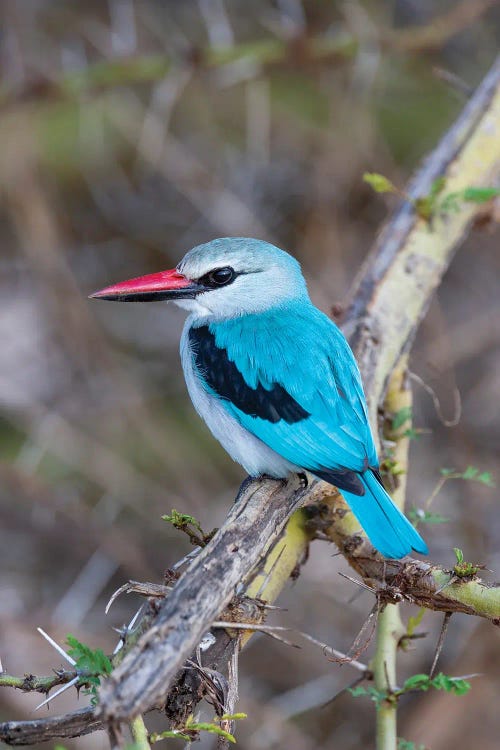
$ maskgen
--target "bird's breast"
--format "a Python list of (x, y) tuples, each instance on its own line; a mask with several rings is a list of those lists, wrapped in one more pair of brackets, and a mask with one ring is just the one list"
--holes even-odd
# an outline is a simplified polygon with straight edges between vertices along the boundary
[[(245, 413), (275, 422), (282, 418), (281, 414), (286, 413), (291, 420), (296, 419), (299, 413), (285, 400), (275, 402), (269, 391), (254, 389), (247, 385), (234, 363), (230, 362), (225, 351), (218, 348), (207, 326), (193, 327), (186, 323), (181, 342), (181, 359), (187, 387), (194, 406), (215, 437), (234, 460), (241, 464), (251, 476), (266, 474), (280, 478), (300, 469), (282, 457), (242, 426), (227, 407), (231, 404)], [(272, 399), (266, 403), (265, 394), (270, 395)]]

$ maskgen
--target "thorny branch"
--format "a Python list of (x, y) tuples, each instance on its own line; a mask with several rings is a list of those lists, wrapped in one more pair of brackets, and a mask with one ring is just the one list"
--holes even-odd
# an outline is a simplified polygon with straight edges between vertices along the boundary
[(65, 684), (74, 679), (77, 675), (76, 670), (56, 670), (51, 676), (37, 676), (30, 674), (26, 674), (22, 677), (17, 677), (0, 671), (0, 687), (11, 687), (19, 689), (25, 692), (38, 692), (46, 694), (54, 687)]
[(5, 722), (0, 725), (0, 739), (11, 745), (20, 745), (35, 744), (39, 742), (45, 742), (60, 738), (68, 738), (85, 735), (104, 728), (104, 723), (96, 718), (95, 709), (90, 706), (64, 715), (25, 721), (17, 721)]
[[(408, 347), (434, 291), (474, 217), (477, 207), (471, 206), (445, 219), (437, 218), (431, 231), (427, 222), (417, 217), (411, 205), (405, 203), (387, 225), (369, 259), (346, 317), (353, 331), (352, 339), (364, 378), (372, 415), (382, 400), (388, 378), (401, 355)], [(154, 628), (142, 638), (103, 687), (99, 712), (104, 719), (123, 720), (163, 700), (165, 691), (192, 648), (233, 593), (234, 555), (232, 549), (224, 550), (224, 559), (219, 558), (220, 542), (237, 519), (243, 520), (244, 507), (259, 493), (263, 504), (257, 517), (267, 516), (277, 496), (280, 508), (290, 500), (290, 489), (276, 488), (275, 483), (262, 482), (251, 485), (214, 539), (191, 564), (162, 608)], [(457, 120), (414, 179), (408, 191), (411, 196), (427, 195), (436, 177), (445, 176), (450, 191), (472, 184), (488, 184), (497, 177), (500, 164), (498, 129), (500, 102), (500, 58)], [(405, 596), (432, 608), (441, 608), (442, 598), (450, 599), (453, 591), (457, 607), (480, 613), (483, 604), (493, 598), (489, 589), (478, 589), (479, 605), (457, 601), (457, 585), (447, 580), (444, 571), (437, 573), (430, 563), (410, 562), (389, 563), (390, 574), (385, 576), (386, 584), (401, 585)], [(358, 534), (357, 544), (342, 523), (336, 523), (333, 535), (348, 560), (365, 576), (380, 581), (384, 580), (381, 560)], [(332, 495), (329, 486), (314, 481), (300, 499), (309, 503)], [(237, 582), (245, 581), (252, 569), (254, 559), (245, 558), (239, 567)], [(186, 605), (185, 596), (197, 597), (195, 606)], [(488, 617), (500, 616), (492, 601)], [(208, 588), (211, 608), (204, 607)], [(439, 585), (448, 587), (442, 590), (434, 601)], [(266, 537), (261, 535), (260, 549)], [(334, 515), (339, 506), (334, 503)], [(435, 585), (435, 576), (441, 580)]]
[[(259, 580), (259, 596), (271, 600), (277, 595), (318, 529), (334, 540), (352, 567), (372, 586), (383, 604), (405, 600), (442, 612), (465, 612), (500, 622), (500, 588), (489, 588), (475, 577), (458, 580), (453, 573), (431, 563), (408, 558), (398, 561), (383, 561), (362, 534), (339, 495), (326, 484), (313, 480), (306, 489), (293, 480), (286, 484), (267, 480), (251, 482), (213, 539), (188, 566), (166, 599), (147, 613), (152, 625), (138, 638), (102, 688), (98, 710), (86, 709), (66, 716), (32, 722), (10, 722), (0, 726), (0, 738), (11, 744), (28, 744), (56, 737), (73, 736), (111, 725), (119, 738), (119, 725), (156, 706), (166, 706), (167, 715), (181, 723), (203, 695), (198, 681), (187, 681), (185, 663), (215, 620), (235, 618), (221, 616), (222, 610), (243, 592), (256, 597), (255, 581)], [(387, 381), (401, 355), (407, 352), (433, 293), (477, 213), (477, 206), (467, 205), (458, 213), (435, 219), (431, 228), (408, 203), (402, 205), (382, 232), (361, 273), (344, 321), (361, 368), (373, 423), (384, 396)], [(470, 185), (490, 184), (499, 177), (500, 64), (498, 60), (460, 116), (416, 175), (407, 192), (413, 197), (427, 195), (436, 177), (444, 177), (450, 193)], [(232, 639), (230, 631), (224, 629), (204, 656), (206, 663), (225, 664)], [(298, 533), (281, 537), (288, 518), (302, 504), (307, 508), (295, 516)], [(273, 560), (263, 579), (261, 569)]]

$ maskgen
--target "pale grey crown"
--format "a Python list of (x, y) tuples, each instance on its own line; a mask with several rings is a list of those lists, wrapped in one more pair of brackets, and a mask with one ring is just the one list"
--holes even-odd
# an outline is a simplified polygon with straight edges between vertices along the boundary
[(289, 254), (269, 243), (251, 238), (220, 238), (196, 247), (189, 251), (178, 265), (177, 270), (188, 278), (197, 281), (216, 269), (231, 267), (235, 273), (235, 278), (230, 284), (199, 293), (194, 300), (180, 300), (179, 304), (190, 311), (197, 317), (217, 319), (229, 318), (262, 311), (285, 304), (291, 300), (308, 299), (307, 288), (298, 261)]

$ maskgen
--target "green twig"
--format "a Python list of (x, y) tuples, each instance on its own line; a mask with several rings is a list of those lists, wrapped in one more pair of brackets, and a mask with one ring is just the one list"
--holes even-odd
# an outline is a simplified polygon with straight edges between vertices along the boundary
[(148, 732), (141, 714), (140, 714), (131, 721), (130, 726), (131, 731), (134, 741), (135, 750), (151, 750), (151, 748), (148, 737)]
[(0, 673), (0, 687), (12, 687), (27, 692), (38, 692), (46, 694), (53, 688), (59, 685), (65, 684), (75, 678), (77, 674), (75, 670), (56, 670), (53, 675), (47, 676), (36, 676), (32, 674), (26, 674), (22, 677), (18, 677), (5, 673)]
[[(373, 666), (375, 689), (386, 693), (387, 698), (377, 705), (376, 728), (376, 750), (397, 750), (397, 700), (393, 694), (396, 684), (396, 662), (399, 642), (405, 631), (400, 618), (399, 604), (387, 604), (380, 612), (377, 625), (376, 648)], [(391, 425), (391, 436), (395, 443), (393, 458), (405, 471), (397, 477), (397, 484), (392, 494), (393, 501), (403, 509), (406, 486), (406, 469), (408, 462), (409, 439), (407, 432), (411, 424), (411, 416), (412, 398), (407, 376), (407, 356), (403, 354), (391, 377), (385, 403), (387, 411), (393, 414), (404, 414), (397, 426)]]

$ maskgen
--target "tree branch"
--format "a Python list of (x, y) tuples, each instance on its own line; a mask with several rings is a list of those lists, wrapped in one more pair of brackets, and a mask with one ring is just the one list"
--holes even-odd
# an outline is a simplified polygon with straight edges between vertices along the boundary
[[(396, 663), (399, 640), (406, 630), (402, 623), (398, 603), (390, 603), (381, 608), (378, 616), (375, 653), (373, 660), (373, 667), (375, 687), (389, 695), (397, 683)], [(395, 414), (404, 409), (410, 410), (412, 403), (412, 393), (407, 374), (408, 355), (403, 355), (391, 376), (384, 406), (391, 413)], [(404, 471), (396, 477), (397, 483), (391, 498), (400, 509), (404, 511), (406, 490), (409, 447), (409, 438), (405, 431), (412, 425), (409, 417), (390, 437), (396, 442), (392, 457)], [(383, 701), (376, 707), (376, 728), (377, 750), (396, 750), (397, 740), (397, 704), (393, 701)]]
[[(180, 668), (212, 621), (233, 595), (235, 586), (247, 580), (263, 549), (269, 546), (269, 536), (252, 534), (252, 524), (265, 519), (267, 529), (283, 528), (287, 516), (298, 504), (318, 500), (318, 492), (332, 496), (331, 487), (314, 481), (307, 492), (277, 487), (275, 482), (265, 481), (251, 484), (214, 539), (191, 564), (161, 609), (157, 621), (102, 687), (98, 712), (102, 719), (123, 721), (164, 701), (169, 686)], [(348, 323), (355, 321), (353, 341), (365, 382), (367, 396), (373, 417), (384, 393), (387, 380), (401, 355), (408, 347), (434, 291), (478, 210), (474, 204), (464, 205), (460, 212), (436, 218), (432, 225), (417, 216), (411, 204), (403, 204), (385, 229), (371, 254), (346, 317)], [(473, 185), (488, 184), (497, 177), (500, 164), (500, 140), (497, 135), (500, 119), (500, 58), (459, 117), (411, 183), (408, 193), (415, 198), (428, 194), (437, 176), (444, 176), (450, 192)], [(388, 565), (405, 587), (405, 596), (416, 601), (425, 598), (428, 606), (439, 608), (443, 594), (467, 611), (475, 611), (475, 607), (460, 601), (463, 596), (462, 586), (447, 581), (447, 588), (440, 593), (434, 580), (448, 575), (429, 563), (397, 562)], [(346, 542), (344, 524), (334, 522), (332, 535), (353, 566), (382, 581), (382, 562), (358, 533), (359, 544), (351, 550)], [(479, 606), (489, 600), (488, 616), (500, 617), (500, 592), (474, 582)]]
[(37, 676), (30, 674), (26, 674), (22, 677), (16, 677), (5, 672), (0, 672), (0, 687), (12, 687), (27, 692), (38, 692), (46, 694), (53, 688), (59, 685), (65, 684), (74, 679), (77, 675), (76, 670), (61, 670), (55, 671), (51, 676)]
[(68, 738), (80, 736), (105, 728), (104, 724), (95, 717), (95, 708), (87, 707), (65, 715), (26, 721), (15, 721), (0, 723), (0, 740), (10, 745), (30, 745), (53, 740), (59, 738)]
[[(125, 720), (164, 700), (168, 688), (181, 666), (212, 621), (230, 599), (236, 585), (247, 579), (269, 539), (262, 534), (249, 555), (240, 553), (249, 546), (245, 537), (258, 517), (267, 527), (282, 528), (287, 516), (300, 502), (314, 500), (318, 489), (331, 495), (330, 486), (315, 482), (307, 493), (281, 489), (273, 482), (261, 482), (244, 493), (237, 507), (233, 508), (222, 528), (200, 556), (191, 564), (162, 608), (157, 621), (103, 686), (98, 712), (103, 719)], [(412, 205), (404, 203), (386, 227), (369, 259), (346, 317), (347, 323), (355, 322), (353, 340), (365, 381), (367, 396), (373, 417), (384, 393), (387, 380), (401, 355), (408, 347), (434, 291), (478, 209), (474, 204), (464, 205), (459, 213), (435, 218), (432, 226), (417, 216)], [(415, 177), (408, 192), (414, 198), (428, 194), (436, 177), (444, 175), (450, 192), (472, 185), (489, 184), (497, 176), (500, 160), (500, 141), (494, 116), (500, 106), (500, 60), (494, 66), (459, 118)], [(407, 596), (438, 608), (444, 597), (468, 612), (476, 608), (463, 602), (463, 586), (447, 581), (447, 588), (439, 594), (435, 580), (448, 574), (427, 563), (404, 563), (389, 564), (395, 581), (401, 579)], [(381, 580), (381, 560), (371, 550), (362, 566), (359, 550), (365, 555), (366, 541), (350, 552), (343, 524), (332, 523), (332, 535), (353, 566)], [(498, 598), (498, 590), (483, 588), (475, 581), (478, 604)], [(486, 611), (495, 617), (500, 616), (500, 605), (494, 600)], [(250, 525), (247, 517), (251, 506)]]
[[(94, 728), (101, 722), (124, 722), (165, 701), (169, 688), (200, 639), (234, 595), (244, 592), (256, 574), (262, 576), (257, 590), (272, 598), (277, 595), (294, 567), (301, 561), (310, 538), (319, 528), (335, 541), (354, 569), (374, 586), (383, 602), (406, 600), (437, 610), (466, 612), (496, 621), (500, 620), (500, 587), (489, 588), (475, 578), (457, 581), (452, 571), (446, 571), (434, 564), (406, 558), (400, 561), (383, 561), (365, 537), (342, 499), (329, 485), (313, 480), (306, 489), (298, 487), (295, 479), (286, 484), (268, 480), (254, 482), (246, 488), (218, 533), (186, 570), (166, 600), (162, 603), (151, 628), (144, 633), (102, 687), (97, 713), (87, 714)], [(345, 320), (363, 376), (373, 424), (389, 378), (399, 360), (409, 347), (434, 291), (479, 209), (473, 204), (464, 204), (460, 212), (432, 218), (432, 224), (418, 217), (410, 204), (402, 204), (379, 238), (363, 270)], [(413, 198), (425, 196), (438, 176), (446, 177), (446, 191), (453, 192), (473, 185), (488, 185), (498, 177), (500, 164), (500, 59), (493, 67), (460, 116), (414, 178), (408, 191)], [(288, 518), (299, 505), (307, 503), (308, 507), (295, 516), (300, 533), (288, 536), (280, 554), (275, 553)], [(16, 724), (24, 724), (24, 741), (28, 744), (27, 722), (0, 725), (0, 739), (15, 744)], [(68, 736), (67, 716), (63, 718), (58, 736)], [(262, 569), (274, 555), (274, 564), (263, 574)], [(55, 728), (58, 719), (50, 719), (50, 727)]]
[[(372, 424), (376, 424), (377, 409), (382, 402), (388, 380), (402, 353), (408, 351), (421, 321), (427, 310), (433, 295), (460, 244), (481, 208), (472, 203), (462, 205), (459, 212), (434, 218), (431, 224), (418, 216), (410, 202), (405, 200), (383, 228), (360, 271), (352, 290), (342, 326), (355, 353), (363, 377)], [(458, 118), (420, 168), (404, 192), (413, 201), (428, 195), (436, 179), (445, 177), (445, 193), (454, 193), (471, 186), (489, 185), (498, 180), (500, 169), (500, 56)]]
[(293, 477), (286, 485), (280, 480), (253, 481), (230, 511), (224, 524), (212, 540), (191, 563), (168, 597), (162, 604), (154, 624), (139, 640), (135, 648), (128, 654), (102, 687), (98, 715), (107, 720), (125, 720), (164, 702), (170, 684), (185, 661), (194, 650), (204, 633), (233, 596), (238, 587), (265, 556), (266, 549), (278, 539), (293, 511), (306, 500), (307, 490), (299, 486), (297, 477)]

